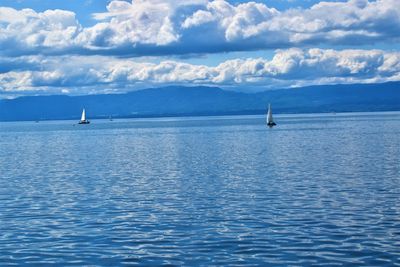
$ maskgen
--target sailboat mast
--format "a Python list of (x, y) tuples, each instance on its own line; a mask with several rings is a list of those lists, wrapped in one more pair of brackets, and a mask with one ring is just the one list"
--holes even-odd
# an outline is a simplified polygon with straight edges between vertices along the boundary
[(268, 107), (267, 122), (267, 123), (271, 123), (273, 122), (272, 113), (271, 106), (269, 103)]
[(273, 120), (272, 113), (271, 104), (268, 104), (268, 109), (267, 118), (266, 123), (267, 121), (267, 126), (271, 128), (272, 127), (276, 125), (276, 124)]

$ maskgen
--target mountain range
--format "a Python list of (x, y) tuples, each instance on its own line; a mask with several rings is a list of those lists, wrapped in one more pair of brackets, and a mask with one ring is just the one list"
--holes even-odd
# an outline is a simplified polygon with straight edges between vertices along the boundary
[(306, 87), (291, 89), (279, 89), (256, 93), (247, 93), (225, 90), (215, 87), (206, 87), (202, 86), (194, 87), (173, 86), (147, 89), (120, 94), (107, 94), (76, 96), (59, 95), (43, 96), (26, 96), (13, 99), (0, 99), (0, 121), (43, 120), (72, 119), (79, 119), (82, 109), (86, 108), (88, 119), (115, 117), (148, 117), (171, 116), (206, 115), (251, 114), (265, 114), (268, 103), (272, 104), (275, 113), (306, 113), (376, 111), (400, 111), (400, 81), (380, 84), (327, 85)]

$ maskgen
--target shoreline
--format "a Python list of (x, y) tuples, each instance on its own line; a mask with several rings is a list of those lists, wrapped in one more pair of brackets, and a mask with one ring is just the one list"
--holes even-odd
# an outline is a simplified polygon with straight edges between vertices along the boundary
[[(175, 118), (180, 120), (185, 119), (187, 120), (195, 118), (212, 118), (219, 119), (217, 118), (240, 117), (255, 117), (266, 116), (266, 112), (262, 113), (232, 113), (210, 114), (168, 114), (160, 115), (126, 116), (118, 116), (112, 117), (113, 121), (135, 119), (139, 120), (144, 119), (158, 120), (171, 119)], [(400, 110), (379, 110), (377, 111), (350, 111), (328, 112), (312, 112), (274, 113), (274, 117), (278, 118), (295, 117), (303, 115), (303, 116), (310, 117), (322, 116), (326, 117), (330, 116), (363, 115), (374, 114), (378, 113), (391, 115), (399, 113), (400, 116)], [(0, 123), (6, 123), (29, 122), (37, 123), (41, 122), (66, 121), (78, 122), (80, 118), (75, 118), (48, 119), (30, 120), (18, 120), (0, 121)], [(109, 121), (109, 116), (96, 116), (91, 118), (90, 117), (90, 121)]]

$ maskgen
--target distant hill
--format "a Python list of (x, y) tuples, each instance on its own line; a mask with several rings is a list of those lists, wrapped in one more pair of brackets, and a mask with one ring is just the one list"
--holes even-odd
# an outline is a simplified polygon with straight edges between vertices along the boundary
[(260, 93), (244, 93), (227, 91), (214, 87), (180, 87), (176, 86), (148, 89), (121, 94), (112, 94), (77, 96), (56, 95), (52, 96), (30, 96), (7, 100), (0, 100), (0, 121), (32, 120), (79, 119), (82, 108), (86, 107), (88, 118), (128, 117), (175, 116), (198, 115), (251, 114), (264, 114), (268, 103), (273, 105), (274, 113), (342, 112), (365, 111), (400, 111), (400, 81), (381, 84), (365, 84), (343, 85), (315, 86), (292, 89), (273, 90)]

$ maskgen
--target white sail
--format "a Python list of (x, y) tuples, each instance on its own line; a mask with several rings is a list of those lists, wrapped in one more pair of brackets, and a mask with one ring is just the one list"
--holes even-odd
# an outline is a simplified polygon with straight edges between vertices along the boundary
[(86, 118), (85, 109), (83, 109), (81, 119), (81, 121), (86, 121)]
[(267, 120), (267, 124), (272, 124), (273, 122), (272, 111), (271, 106), (269, 103), (268, 109)]

